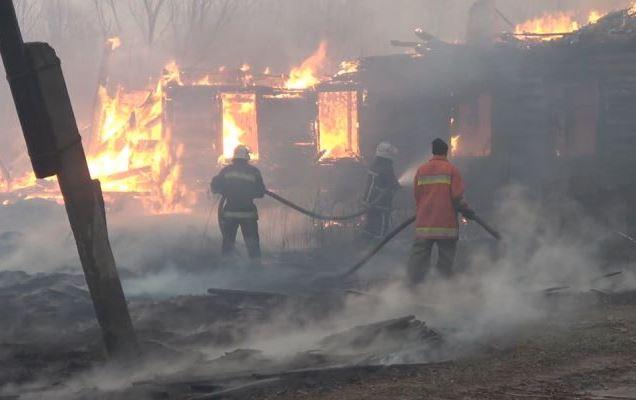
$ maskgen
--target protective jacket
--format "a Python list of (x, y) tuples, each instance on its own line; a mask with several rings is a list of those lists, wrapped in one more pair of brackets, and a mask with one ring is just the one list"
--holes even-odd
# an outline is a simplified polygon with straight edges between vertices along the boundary
[(394, 193), (400, 186), (395, 174), (392, 160), (382, 157), (376, 157), (369, 170), (364, 200), (364, 204), (373, 205), (374, 208), (390, 210), (391, 208)]
[(224, 167), (217, 176), (213, 178), (211, 185), (212, 192), (220, 194), (226, 198), (226, 202), (222, 214), (223, 218), (252, 219), (258, 219), (258, 212), (253, 200), (264, 196), (266, 190), (263, 181), (260, 171), (246, 161), (242, 160), (234, 160), (231, 165)]
[(418, 169), (414, 181), (414, 192), (417, 210), (416, 229), (417, 237), (423, 239), (447, 239), (456, 240), (458, 236), (458, 211), (470, 209), (464, 198), (464, 184), (459, 170), (443, 156), (434, 156), (431, 160), (424, 164)]

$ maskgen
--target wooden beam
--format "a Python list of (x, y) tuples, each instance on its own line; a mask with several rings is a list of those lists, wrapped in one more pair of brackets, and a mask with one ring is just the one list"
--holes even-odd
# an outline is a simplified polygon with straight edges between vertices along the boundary
[(36, 177), (41, 178), (57, 175), (71, 227), (76, 241), (78, 252), (108, 355), (115, 359), (128, 359), (139, 354), (139, 348), (109, 242), (103, 198), (99, 182), (92, 180), (58, 57), (47, 43), (23, 43), (12, 0), (0, 0), (0, 51)]

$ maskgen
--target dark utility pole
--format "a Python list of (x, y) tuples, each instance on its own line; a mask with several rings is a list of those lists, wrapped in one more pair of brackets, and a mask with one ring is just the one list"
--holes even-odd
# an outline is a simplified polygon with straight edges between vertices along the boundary
[(58, 180), (84, 272), (108, 355), (116, 360), (134, 357), (140, 352), (109, 242), (103, 198), (99, 181), (91, 179), (86, 158), (58, 57), (47, 43), (24, 43), (21, 34), (12, 0), (0, 0), (0, 51), (36, 178), (43, 178), (56, 175)]

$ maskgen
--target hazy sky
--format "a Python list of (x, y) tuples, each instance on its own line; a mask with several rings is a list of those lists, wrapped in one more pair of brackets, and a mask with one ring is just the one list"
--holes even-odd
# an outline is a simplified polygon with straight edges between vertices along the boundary
[[(364, 56), (395, 53), (402, 50), (390, 47), (390, 39), (414, 40), (413, 29), (420, 27), (449, 41), (464, 39), (468, 9), (474, 0), (211, 0), (211, 8), (199, 19), (188, 18), (187, 0), (165, 0), (158, 14), (153, 36), (149, 40), (147, 19), (140, 0), (113, 0), (116, 16), (108, 6), (112, 0), (15, 0), (19, 16), (27, 40), (48, 41), (55, 47), (62, 59), (65, 74), (80, 125), (86, 125), (90, 119), (101, 52), (105, 36), (119, 35), (124, 40), (113, 73), (126, 84), (144, 87), (152, 76), (156, 76), (167, 60), (176, 58), (181, 65), (202, 68), (222, 65), (237, 66), (247, 61), (259, 70), (269, 66), (275, 71), (284, 72), (311, 53), (322, 39), (328, 41), (330, 60), (336, 61)], [(514, 24), (553, 10), (577, 11), (583, 15), (593, 8), (605, 11), (630, 6), (631, 0), (498, 0), (498, 7)], [(10, 165), (18, 152), (23, 154), (23, 146), (8, 88), (4, 81), (0, 86), (0, 117), (6, 122), (0, 140), (0, 159)]]

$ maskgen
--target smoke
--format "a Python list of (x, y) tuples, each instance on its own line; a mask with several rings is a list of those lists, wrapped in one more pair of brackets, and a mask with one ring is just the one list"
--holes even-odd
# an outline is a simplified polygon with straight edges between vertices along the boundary
[[(209, 359), (236, 347), (256, 348), (277, 359), (315, 348), (322, 337), (361, 324), (412, 314), (439, 331), (451, 343), (479, 343), (493, 337), (505, 337), (526, 324), (556, 315), (565, 316), (581, 305), (565, 301), (557, 305), (544, 294), (545, 289), (568, 286), (566, 293), (587, 292), (591, 289), (627, 290), (636, 288), (636, 277), (626, 269), (618, 279), (597, 279), (604, 274), (603, 243), (615, 239), (611, 229), (587, 218), (577, 204), (567, 199), (549, 207), (521, 186), (510, 186), (501, 192), (495, 202), (494, 222), (506, 238), (499, 246), (482, 239), (462, 242), (456, 277), (446, 281), (432, 271), (428, 280), (415, 292), (404, 289), (404, 271), (409, 238), (388, 247), (361, 276), (371, 282), (390, 274), (392, 280), (364, 288), (361, 295), (345, 297), (342, 304), (327, 304), (328, 311), (314, 316), (290, 305), (256, 326), (249, 325), (250, 334), (230, 347), (204, 347), (199, 350)], [(265, 265), (256, 271), (243, 257), (222, 261), (219, 253), (220, 238), (214, 209), (208, 226), (208, 213), (198, 212), (188, 216), (143, 217), (126, 211), (108, 213), (112, 244), (127, 295), (158, 300), (177, 295), (202, 295), (211, 287), (302, 294), (326, 288), (313, 285), (315, 275), (337, 273), (355, 261), (357, 249), (350, 245), (346, 235), (336, 238), (347, 251), (336, 251), (320, 242), (319, 255), (289, 251), (315, 246), (315, 226), (302, 217), (290, 216), (274, 207), (262, 209), (262, 235), (266, 254)], [(462, 38), (469, 1), (432, 1), (399, 0), (308, 2), (270, 0), (259, 2), (259, 7), (237, 14), (218, 33), (213, 46), (192, 58), (193, 51), (180, 55), (187, 66), (239, 65), (246, 61), (260, 70), (268, 66), (283, 72), (310, 53), (321, 40), (327, 39), (333, 60), (397, 52), (388, 43), (390, 39), (412, 39), (412, 30), (419, 26), (449, 41)], [(63, 208), (47, 201), (31, 200), (0, 208), (0, 270), (21, 270), (29, 272), (81, 271), (75, 245)], [(103, 34), (86, 22), (75, 32), (72, 24), (65, 25), (61, 36), (47, 30), (28, 32), (27, 39), (51, 40), (61, 56), (81, 128), (88, 125)], [(150, 47), (142, 45), (133, 16), (123, 16), (124, 51), (121, 56), (117, 80), (144, 87), (148, 76), (157, 74), (166, 59), (177, 57), (169, 22), (163, 19), (162, 35)], [(45, 398), (65, 398), (89, 388), (116, 390), (130, 386), (133, 381), (184, 370), (191, 365), (190, 361), (181, 363), (155, 363), (140, 369), (139, 374), (123, 377), (111, 370), (96, 369), (65, 382), (65, 388)], [(514, 21), (520, 21), (547, 10), (593, 8), (609, 9), (629, 6), (629, 1), (514, 1), (498, 2), (502, 11)], [(0, 144), (0, 160), (28, 169), (22, 138), (6, 84), (0, 85), (0, 114), (7, 123)], [(94, 16), (84, 1), (58, 2), (73, 9), (77, 20), (90, 21)], [(418, 165), (410, 166), (399, 179), (402, 185), (409, 186)], [(342, 287), (336, 282), (330, 288), (342, 296)], [(422, 354), (419, 362), (431, 361), (430, 355)], [(53, 16), (34, 15), (46, 22)], [(288, 251), (283, 258), (276, 253), (281, 249)], [(312, 204), (308, 194), (301, 203)]]
[[(476, 245), (463, 249), (471, 253), (461, 259), (465, 265), (456, 265), (465, 271), (449, 281), (433, 278), (427, 282), (409, 302), (401, 291), (388, 289), (385, 298), (390, 314), (394, 314), (404, 304), (425, 304), (428, 310), (418, 315), (437, 327), (450, 327), (459, 338), (477, 340), (488, 335), (505, 333), (522, 324), (546, 317), (555, 309), (545, 301), (544, 290), (555, 287), (570, 286), (570, 293), (587, 292), (593, 288), (602, 289), (610, 285), (611, 281), (595, 280), (608, 271), (601, 271), (602, 238), (611, 235), (608, 229), (604, 234), (597, 222), (590, 220), (570, 201), (564, 201), (560, 208), (576, 211), (571, 214), (575, 221), (562, 221), (564, 213), (546, 208), (539, 199), (534, 199), (522, 186), (511, 186), (501, 192), (496, 202), (496, 222), (504, 237), (503, 243), (499, 244), (498, 254), (493, 254), (489, 246)], [(622, 289), (634, 289), (630, 279), (621, 278), (623, 282)], [(568, 228), (563, 227), (564, 222), (570, 224)]]
[[(203, 253), (195, 250), (198, 246), (218, 247), (218, 236), (211, 242), (197, 242), (202, 224), (201, 216), (180, 220), (182, 228), (173, 221), (148, 218), (135, 220), (125, 215), (112, 217), (113, 248), (125, 270), (124, 283), (128, 293), (148, 296), (155, 301), (178, 294), (203, 294), (208, 287), (291, 293), (290, 300), (263, 319), (239, 319), (221, 329), (219, 325), (203, 325), (189, 333), (192, 337), (216, 329), (245, 332), (227, 346), (189, 343), (188, 347), (208, 361), (236, 348), (261, 350), (258, 360), (267, 359), (273, 364), (286, 362), (311, 350), (320, 350), (321, 338), (356, 326), (413, 314), (443, 335), (445, 346), (441, 351), (425, 351), (407, 354), (400, 352), (385, 354), (379, 362), (427, 362), (470, 355), (482, 344), (496, 340), (499, 346), (515, 339), (518, 330), (548, 318), (565, 319), (587, 304), (574, 295), (595, 289), (632, 290), (636, 287), (634, 276), (626, 269), (619, 278), (597, 279), (609, 271), (602, 268), (603, 239), (612, 237), (611, 227), (600, 229), (597, 222), (587, 218), (574, 201), (562, 200), (558, 206), (550, 207), (522, 186), (514, 185), (503, 189), (497, 196), (493, 222), (503, 234), (505, 240), (499, 244), (485, 240), (465, 240), (461, 242), (456, 275), (450, 280), (443, 279), (433, 270), (423, 285), (413, 292), (404, 286), (405, 246), (413, 238), (406, 234), (404, 242), (390, 245), (368, 270), (362, 270), (361, 279), (373, 282), (388, 274), (393, 278), (358, 289), (360, 295), (345, 295), (339, 280), (323, 286), (315, 279), (321, 266), (306, 256), (287, 265), (288, 260), (259, 269), (237, 260), (222, 264), (216, 259), (218, 252)], [(174, 362), (158, 361), (124, 378), (107, 369), (96, 369), (75, 376), (45, 398), (72, 398), (88, 388), (113, 391), (128, 389), (132, 383), (186, 371), (200, 362), (188, 352)], [(335, 276), (343, 264), (350, 264), (353, 254), (341, 256), (340, 263), (320, 272)], [(547, 296), (544, 290), (556, 287), (569, 287), (561, 298)], [(248, 360), (237, 365), (238, 370), (257, 369), (260, 361)], [(170, 306), (161, 318), (179, 320)], [(325, 294), (312, 295), (308, 287)], [(4, 392), (11, 393), (14, 388), (8, 386)], [(182, 253), (182, 258), (174, 258), (174, 253)], [(48, 380), (39, 383), (46, 387)]]
[[(102, 393), (109, 393), (118, 398), (122, 391), (130, 388), (134, 383), (147, 382), (158, 377), (173, 374), (184, 370), (193, 365), (193, 359), (185, 357), (177, 357), (163, 358), (151, 357), (133, 366), (115, 364), (103, 366), (94, 366), (72, 377), (61, 382), (51, 382), (49, 378), (45, 377), (34, 382), (22, 385), (10, 384), (0, 388), (0, 393), (11, 397), (18, 392), (21, 399), (33, 400), (45, 398), (53, 400), (72, 399), (101, 398)], [(154, 398), (154, 395), (149, 397), (136, 395), (134, 398), (142, 400)]]
[(399, 182), (402, 187), (408, 187), (413, 184), (414, 179), (418, 169), (420, 165), (421, 167), (422, 162), (418, 162), (410, 166), (402, 173), (398, 179)]
[(78, 265), (79, 260), (64, 208), (46, 200), (32, 200), (20, 202), (11, 206), (0, 206), (0, 218), (2, 222), (0, 242), (0, 259), (2, 263), (0, 270), (20, 270), (29, 272), (60, 271)]
[[(497, 200), (495, 221), (506, 239), (492, 251), (494, 244), (478, 241), (462, 243), (463, 256), (456, 268), (461, 271), (453, 279), (445, 280), (432, 271), (429, 278), (415, 293), (404, 288), (405, 255), (392, 252), (392, 261), (387, 262), (385, 257), (380, 267), (364, 273), (364, 278), (373, 279), (378, 276), (376, 270), (391, 271), (394, 281), (368, 291), (367, 295), (349, 297), (344, 307), (331, 318), (281, 336), (281, 332), (288, 332), (289, 316), (283, 313), (280, 319), (255, 331), (253, 341), (243, 345), (267, 351), (270, 354), (290, 354), (314, 346), (318, 339), (327, 334), (357, 325), (413, 314), (433, 327), (442, 331), (451, 342), (478, 343), (492, 336), (504, 337), (522, 326), (539, 321), (555, 314), (566, 316), (578, 308), (574, 299), (559, 302), (546, 296), (545, 289), (568, 286), (567, 294), (585, 293), (593, 289), (631, 290), (635, 288), (632, 275), (627, 270), (618, 281), (597, 279), (607, 272), (601, 269), (603, 235), (599, 235), (598, 223), (585, 217), (574, 202), (564, 201), (561, 207), (576, 210), (572, 214), (576, 219), (569, 229), (564, 229), (561, 220), (562, 214), (554, 214), (555, 210), (547, 209), (522, 186), (511, 186), (501, 192)], [(420, 362), (430, 361), (425, 358)]]
[[(289, 332), (289, 315), (281, 314), (280, 320), (256, 330), (253, 339), (243, 345), (264, 350), (269, 354), (292, 354), (299, 351), (313, 348), (318, 340), (328, 334), (355, 326), (412, 314), (432, 327), (439, 330), (449, 343), (478, 344), (493, 338), (511, 336), (519, 328), (551, 317), (566, 318), (587, 305), (575, 296), (580, 293), (589, 293), (591, 289), (633, 290), (636, 286), (631, 272), (625, 269), (620, 278), (598, 279), (609, 271), (601, 269), (604, 236), (611, 236), (610, 229), (600, 235), (598, 222), (586, 218), (573, 201), (564, 201), (561, 207), (575, 211), (571, 214), (575, 219), (566, 230), (563, 226), (562, 213), (556, 214), (521, 186), (512, 185), (498, 195), (495, 220), (505, 239), (493, 249), (494, 244), (487, 241), (462, 242), (460, 247), (463, 254), (456, 267), (460, 272), (450, 280), (443, 279), (433, 270), (424, 284), (415, 291), (406, 289), (404, 283), (405, 255), (390, 250), (392, 262), (385, 257), (379, 267), (363, 273), (365, 278), (372, 280), (377, 277), (377, 270), (391, 271), (393, 281), (366, 291), (366, 295), (348, 297), (344, 307), (330, 318), (280, 336), (282, 332)], [(562, 299), (548, 296), (546, 290), (557, 287), (568, 287)], [(425, 355), (418, 362), (432, 361)]]
[[(287, 71), (311, 53), (322, 40), (326, 40), (330, 50), (329, 58), (334, 62), (358, 57), (396, 53), (401, 51), (390, 46), (390, 39), (413, 40), (413, 29), (419, 27), (449, 42), (463, 39), (471, 0), (432, 0), (306, 1), (286, 0), (232, 1), (231, 11), (215, 6), (203, 16), (202, 26), (183, 19), (189, 14), (180, 9), (186, 2), (166, 1), (160, 10), (152, 42), (148, 44), (148, 30), (140, 0), (110, 2), (90, 2), (81, 0), (20, 0), (16, 2), (19, 20), (26, 40), (51, 42), (61, 57), (76, 115), (83, 132), (90, 124), (102, 46), (107, 37), (122, 36), (123, 46), (119, 53), (118, 66), (112, 70), (114, 80), (132, 88), (146, 87), (149, 76), (157, 76), (167, 61), (175, 58), (185, 67), (203, 68), (224, 65), (236, 67), (248, 62), (259, 72), (270, 66), (273, 71)], [(555, 2), (550, 0), (509, 0), (499, 2), (500, 10), (516, 24), (546, 11), (562, 10), (617, 9), (629, 6), (629, 0), (571, 0)], [(0, 136), (0, 160), (9, 165), (22, 158), (25, 150), (7, 83), (0, 83), (0, 111), (7, 135)], [(21, 171), (27, 170), (29, 164), (22, 160), (14, 166)], [(117, 5), (115, 14), (109, 7), (109, 3)]]

